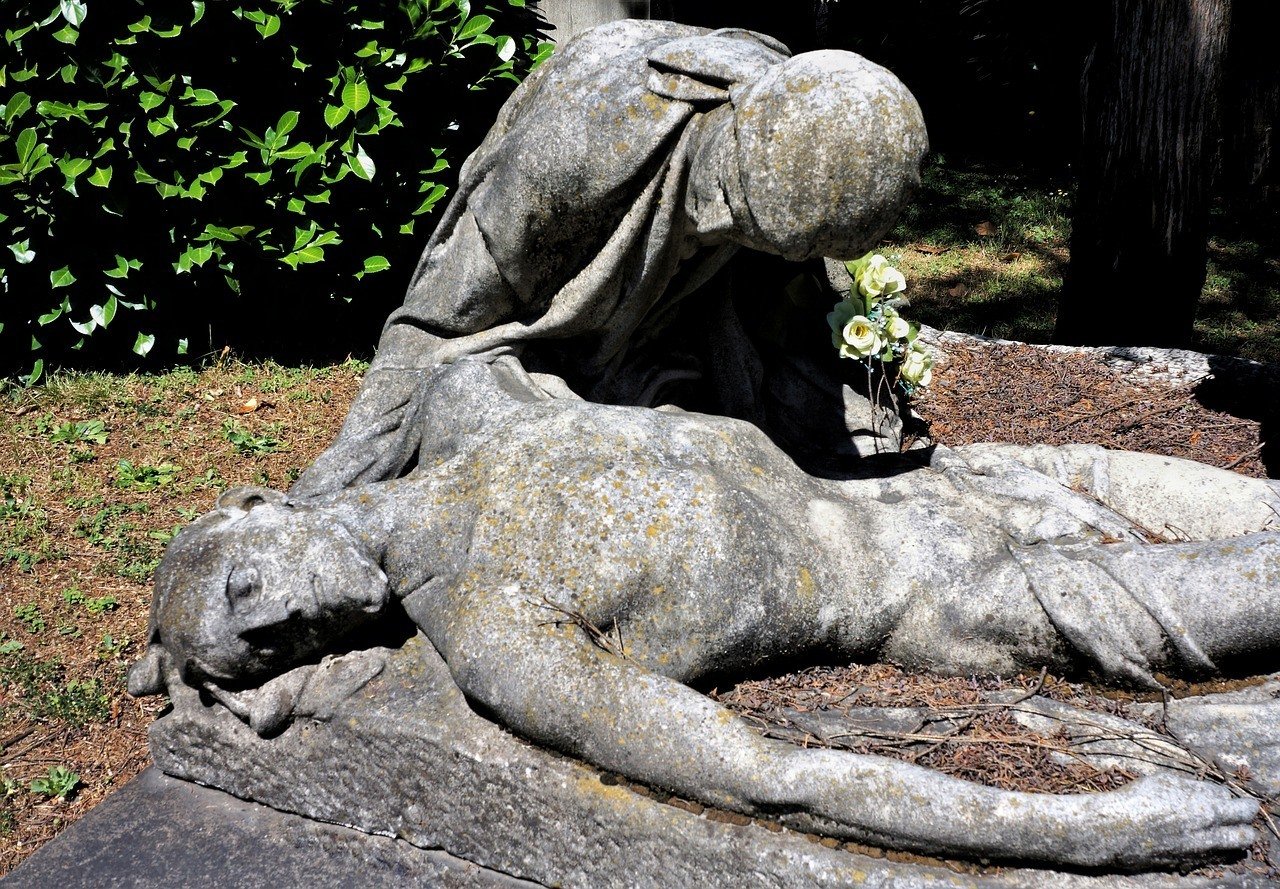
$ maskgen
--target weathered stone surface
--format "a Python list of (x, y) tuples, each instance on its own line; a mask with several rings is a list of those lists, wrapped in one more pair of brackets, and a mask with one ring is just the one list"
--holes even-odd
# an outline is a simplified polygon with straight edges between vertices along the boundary
[(358, 656), (383, 660), (385, 669), (363, 690), (337, 704), (324, 721), (302, 720), (276, 738), (262, 740), (222, 708), (184, 704), (152, 726), (152, 749), (160, 769), (314, 819), (345, 824), (429, 849), (441, 848), (478, 865), (532, 882), (569, 887), (715, 887), (770, 886), (791, 888), (863, 886), (887, 889), (1043, 889), (1149, 889), (1266, 886), (1266, 880), (1239, 875), (1216, 878), (1150, 874), (1131, 877), (1092, 877), (1042, 871), (957, 872), (944, 865), (898, 862), (827, 848), (798, 833), (719, 821), (603, 781), (599, 772), (523, 742), (472, 711), (428, 641), (418, 636), (398, 651), (378, 650)]
[[(783, 286), (806, 269), (790, 261), (857, 257), (877, 243), (916, 187), (927, 140), (919, 107), (905, 86), (888, 71), (852, 53), (820, 52), (794, 56), (768, 36), (735, 29), (714, 31), (666, 22), (626, 21), (595, 28), (563, 47), (516, 91), (483, 144), (464, 166), (456, 193), (424, 252), (403, 306), (390, 315), (374, 362), (340, 435), (294, 485), (294, 495), (313, 495), (400, 475), (412, 467), (415, 451), (441, 442), (440, 426), (424, 422), (423, 385), (433, 367), (467, 356), (490, 362), (502, 355), (526, 373), (513, 383), (540, 397), (582, 397), (596, 402), (655, 407), (667, 405), (747, 419), (793, 448), (864, 454), (897, 447), (898, 424), (866, 399), (866, 380), (826, 348), (824, 317), (836, 299), (831, 293), (778, 299)], [(760, 252), (775, 260), (776, 285), (759, 273)], [(469, 401), (454, 407), (457, 412), (482, 409)]]
[[(1188, 677), (1267, 668), (1280, 640), (1280, 488), (1186, 463), (1092, 449), (1034, 449), (989, 445), (897, 455), (897, 421), (842, 380), (822, 322), (830, 295), (750, 270), (740, 246), (794, 261), (860, 253), (882, 233), (913, 187), (925, 138), (916, 103), (892, 74), (848, 53), (790, 54), (764, 35), (631, 22), (595, 30), (566, 48), (523, 85), (471, 161), (338, 439), (287, 495), (260, 489), (234, 491), (172, 543), (159, 571), (148, 654), (129, 676), (135, 693), (169, 690), (176, 710), (155, 729), (155, 757), (168, 771), (311, 816), (403, 837), (521, 877), (577, 885), (743, 884), (1024, 885), (1031, 875), (955, 877), (934, 868), (863, 864), (788, 835), (728, 827), (602, 784), (588, 766), (527, 746), (470, 713), (462, 696), (514, 735), (626, 778), (749, 817), (767, 816), (834, 837), (936, 855), (1122, 871), (1177, 867), (1250, 847), (1257, 804), (1221, 784), (1158, 771), (1112, 793), (1060, 796), (999, 791), (901, 762), (833, 750), (806, 750), (762, 737), (693, 687), (810, 658), (880, 659), (959, 675), (1046, 667), (1156, 688), (1160, 674)], [(1142, 525), (1150, 515), (1175, 522), (1190, 540), (1152, 547)]]
[[(1274, 532), (1151, 546), (1123, 511), (1143, 474), (1166, 475), (1165, 460), (1086, 449), (1049, 450), (977, 445), (869, 468), (867, 478), (823, 479), (804, 474), (753, 426), (721, 418), (530, 398), (520, 388), (506, 389), (499, 365), (461, 361), (434, 377), (437, 423), (458, 390), (483, 395), (484, 412), (454, 419), (447, 452), (421, 455), (428, 467), (408, 477), (310, 502), (255, 489), (225, 494), (221, 507), (175, 539), (158, 574), (152, 655), (136, 670), (138, 690), (199, 688), (266, 735), (302, 715), (326, 712), (377, 674), (358, 659), (308, 665), (358, 622), (374, 626), (402, 608), (443, 656), (458, 687), (520, 735), (644, 783), (747, 814), (775, 813), (835, 836), (929, 853), (1083, 866), (1151, 867), (1250, 844), (1256, 805), (1210, 783), (1155, 774), (1115, 793), (1062, 797), (1008, 793), (961, 782), (915, 766), (835, 751), (801, 751), (763, 739), (688, 686), (714, 675), (740, 675), (804, 657), (889, 658), (901, 664), (959, 674), (1087, 666), (1107, 678), (1155, 686), (1155, 676), (1212, 673), (1275, 645), (1277, 590), (1280, 538)], [(1238, 501), (1166, 500), (1167, 513), (1190, 534), (1214, 532), (1253, 501), (1280, 504), (1274, 484), (1246, 479)], [(1177, 467), (1181, 484), (1228, 474), (1185, 462)]]
[(224, 889), (228, 887), (362, 887), (390, 889), (412, 885), (445, 889), (518, 889), (537, 885), (477, 866), (437, 850), (424, 850), (402, 842), (280, 812), (163, 775), (150, 769), (42, 848), (2, 881), (7, 889)]

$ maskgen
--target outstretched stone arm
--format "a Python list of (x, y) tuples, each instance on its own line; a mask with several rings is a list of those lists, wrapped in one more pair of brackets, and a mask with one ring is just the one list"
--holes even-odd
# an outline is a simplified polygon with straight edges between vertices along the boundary
[(1036, 862), (1055, 866), (1143, 868), (1173, 864), (1250, 845), (1256, 803), (1236, 799), (1222, 787), (1179, 779), (1145, 778), (1116, 793), (1070, 796), (1006, 792), (951, 778), (921, 767), (874, 756), (827, 750), (805, 750), (764, 738), (719, 705), (678, 682), (593, 645), (575, 626), (549, 624), (530, 594), (514, 585), (495, 595), (480, 589), (456, 589), (449, 596), (469, 601), (469, 607), (441, 609), (409, 598), (405, 605), (443, 655), (462, 691), (526, 738), (638, 781), (735, 811), (818, 819), (823, 832), (930, 854)]

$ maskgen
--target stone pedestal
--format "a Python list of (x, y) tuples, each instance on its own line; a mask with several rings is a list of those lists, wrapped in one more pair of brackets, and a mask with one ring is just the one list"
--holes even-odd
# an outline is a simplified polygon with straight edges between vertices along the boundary
[[(1093, 876), (1015, 869), (994, 870), (897, 856), (871, 857), (813, 835), (814, 825), (792, 816), (769, 822), (724, 814), (621, 785), (589, 767), (521, 741), (470, 709), (430, 643), (419, 635), (398, 650), (375, 650), (362, 655), (384, 661), (379, 676), (314, 720), (301, 721), (276, 738), (262, 739), (222, 708), (184, 700), (151, 729), (152, 754), (161, 770), (295, 815), (286, 817), (255, 806), (250, 810), (279, 824), (238, 857), (220, 846), (254, 833), (242, 804), (164, 779), (165, 787), (175, 787), (158, 811), (147, 793), (160, 776), (148, 775), (139, 789), (128, 788), (78, 831), (41, 852), (14, 875), (15, 885), (198, 885), (175, 871), (182, 847), (191, 847), (192, 861), (182, 864), (198, 876), (215, 867), (282, 875), (261, 885), (293, 885), (287, 869), (314, 856), (320, 880), (308, 879), (297, 885), (353, 885), (339, 876), (343, 861), (361, 869), (360, 885), (549, 885), (589, 888), (785, 886), (789, 889), (876, 886), (885, 889), (1034, 889), (1049, 885), (1067, 889), (1173, 889), (1268, 886), (1254, 875), (1190, 876), (1169, 875)], [(114, 884), (96, 877), (103, 871), (140, 873), (147, 879)], [(54, 875), (76, 874), (77, 862), (96, 876), (92, 881)]]

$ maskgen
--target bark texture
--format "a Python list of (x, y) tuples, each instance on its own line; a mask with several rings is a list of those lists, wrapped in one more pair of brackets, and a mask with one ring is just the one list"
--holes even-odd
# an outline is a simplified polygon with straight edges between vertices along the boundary
[(1072, 244), (1072, 262), (1059, 310), (1057, 339), (1062, 342), (1089, 344), (1114, 343), (1166, 346), (1187, 345), (1191, 339), (1196, 303), (1204, 282), (1210, 185), (1217, 149), (1217, 112), (1229, 23), (1230, 0), (1109, 0), (1095, 47), (1087, 61), (1082, 84), (1083, 136)]
[(1232, 13), (1230, 53), (1225, 78), (1226, 95), (1230, 98), (1223, 106), (1224, 143), (1223, 182), (1225, 194), (1233, 211), (1250, 211), (1259, 209), (1280, 196), (1280, 170), (1275, 161), (1280, 148), (1280, 135), (1275, 131), (1280, 115), (1280, 56), (1274, 51), (1275, 33), (1269, 22), (1274, 11), (1257, 2), (1240, 4)]

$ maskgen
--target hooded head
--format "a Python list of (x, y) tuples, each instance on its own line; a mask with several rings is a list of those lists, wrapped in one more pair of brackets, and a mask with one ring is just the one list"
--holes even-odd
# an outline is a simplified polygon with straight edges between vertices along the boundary
[[(919, 166), (929, 146), (922, 115), (913, 95), (891, 72), (849, 52), (821, 51), (802, 54), (767, 69), (758, 79), (731, 88), (731, 105), (706, 117), (707, 135), (694, 154), (690, 191), (700, 232), (720, 230), (727, 240), (794, 260), (819, 257), (852, 258), (865, 253), (888, 231), (919, 182)], [(718, 202), (723, 217), (708, 224)]]
[(196, 521), (173, 539), (157, 571), (147, 655), (130, 670), (129, 687), (133, 694), (157, 693), (177, 678), (189, 686), (242, 685), (276, 675), (319, 656), (329, 644), (368, 621), (385, 607), (389, 597), (388, 580), (369, 552), (332, 513), (322, 508), (293, 505), (283, 494), (260, 488), (241, 488), (222, 495), (215, 510)]

